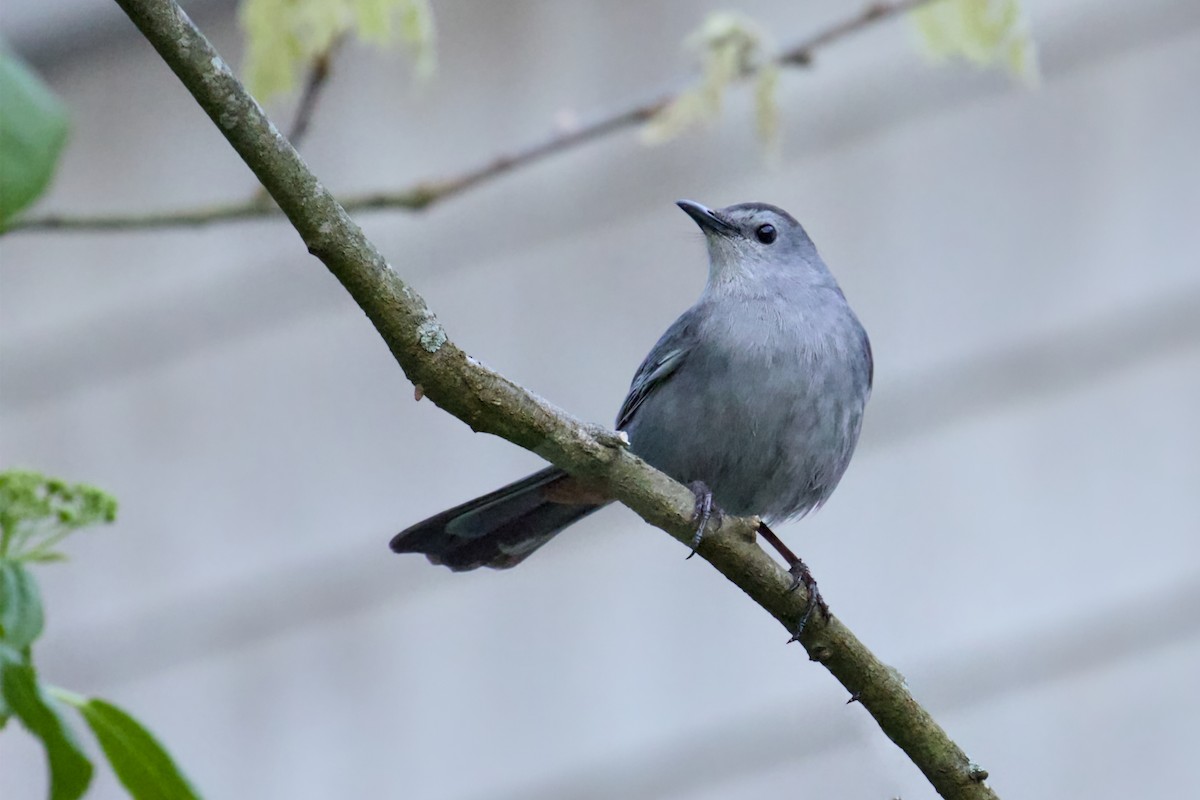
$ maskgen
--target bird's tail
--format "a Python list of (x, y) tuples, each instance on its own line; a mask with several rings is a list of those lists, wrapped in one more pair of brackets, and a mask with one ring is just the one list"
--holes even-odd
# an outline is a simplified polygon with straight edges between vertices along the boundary
[(490, 493), (450, 509), (414, 525), (394, 536), (390, 543), (391, 550), (400, 553), (424, 553), (431, 563), (444, 565), (455, 571), (471, 570), (479, 567), (506, 568), (516, 565), (566, 527), (601, 507), (604, 503), (574, 503), (568, 501), (569, 493), (562, 491), (564, 485), (572, 480), (563, 470), (550, 467)]

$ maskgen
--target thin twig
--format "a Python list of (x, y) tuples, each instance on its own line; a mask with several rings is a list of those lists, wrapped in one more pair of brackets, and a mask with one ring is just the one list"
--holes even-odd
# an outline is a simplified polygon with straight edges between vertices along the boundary
[(299, 148), (308, 131), (318, 102), (327, 83), (333, 59), (343, 42), (345, 37), (337, 37), (326, 50), (315, 57), (310, 64), (308, 74), (292, 120), (287, 136), (293, 147)]
[[(648, 121), (675, 99), (680, 92), (671, 91), (569, 130), (557, 132), (540, 142), (498, 157), (446, 179), (422, 181), (406, 189), (347, 196), (341, 200), (342, 207), (353, 212), (389, 209), (419, 211), (550, 156)], [(257, 219), (280, 215), (276, 206), (255, 199), (203, 207), (141, 214), (98, 214), (92, 215), (52, 214), (15, 220), (0, 234), (27, 231), (122, 231), (201, 226), (216, 223)], [(900, 0), (896, 2), (873, 4), (851, 16), (781, 51), (778, 62), (794, 67), (808, 67), (819, 49), (879, 22), (909, 11), (935, 0)]]
[(833, 42), (865, 28), (878, 21), (914, 10), (934, 0), (900, 0), (896, 2), (877, 2), (868, 6), (859, 13), (820, 31), (808, 39), (784, 50), (778, 58), (779, 62), (796, 66), (811, 66), (815, 52)]
[[(595, 482), (645, 519), (685, 543), (693, 539), (693, 493), (620, 447), (614, 433), (599, 437), (597, 426), (584, 424), (471, 358), (452, 342), (424, 300), (407, 284), (312, 173), (174, 0), (117, 0), (269, 192), (306, 244), (346, 289), (373, 324), (410, 381), (421, 386), (426, 397), (476, 430), (497, 435), (536, 453), (573, 474)], [(910, 693), (901, 675), (878, 660), (836, 617), (816, 615), (801, 640), (811, 659), (824, 665), (917, 765), (942, 797), (954, 800), (996, 800), (981, 772)], [(755, 542), (756, 519), (726, 517), (703, 539), (698, 554), (790, 630), (804, 612), (808, 599), (804, 590), (790, 591), (790, 577)]]

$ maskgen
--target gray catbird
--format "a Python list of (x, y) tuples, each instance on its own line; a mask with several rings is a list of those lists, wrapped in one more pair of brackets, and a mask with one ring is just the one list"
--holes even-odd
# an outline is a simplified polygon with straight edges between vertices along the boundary
[[(705, 233), (710, 262), (708, 282), (698, 301), (665, 332), (638, 369), (617, 419), (616, 428), (628, 434), (632, 452), (678, 481), (689, 484), (697, 495), (697, 545), (712, 506), (736, 515), (757, 515), (769, 522), (798, 517), (820, 506), (831, 495), (851, 459), (872, 385), (873, 363), (869, 339), (805, 230), (789, 213), (765, 203), (745, 203), (713, 211), (689, 200), (677, 203)], [(561, 469), (549, 467), (491, 493), (448, 510), (406, 529), (391, 540), (392, 551), (425, 553), (430, 561), (458, 571), (485, 566), (504, 569), (520, 562), (564, 528), (608, 503), (607, 498), (588, 491)], [(796, 578), (812, 585), (805, 567), (764, 524), (759, 531), (784, 555)]]

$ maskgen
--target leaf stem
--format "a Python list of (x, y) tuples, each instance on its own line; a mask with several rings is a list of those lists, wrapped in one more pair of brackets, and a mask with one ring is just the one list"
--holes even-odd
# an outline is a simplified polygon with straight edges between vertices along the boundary
[(88, 698), (64, 688), (53, 685), (42, 683), (41, 686), (46, 693), (55, 699), (74, 707), (78, 708), (88, 704)]

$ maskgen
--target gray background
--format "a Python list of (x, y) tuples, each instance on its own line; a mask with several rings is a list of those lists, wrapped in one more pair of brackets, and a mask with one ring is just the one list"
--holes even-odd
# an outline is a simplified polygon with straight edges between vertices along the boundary
[[(704, 284), (702, 239), (672, 200), (778, 202), (805, 222), (873, 337), (878, 371), (860, 453), (828, 507), (781, 533), (811, 564), (833, 609), (908, 682), (1008, 798), (1179, 797), (1193, 781), (1200, 713), (1200, 280), (1196, 242), (1200, 208), (1200, 4), (1186, 0), (1028, 1), (1045, 73), (1040, 91), (1018, 89), (1003, 76), (923, 64), (906, 23), (890, 23), (821, 53), (814, 71), (783, 76), (784, 138), (779, 158), (765, 161), (740, 92), (714, 129), (653, 149), (626, 132), (512, 175), (421, 215), (364, 214), (363, 225), (468, 352), (583, 418), (609, 423), (640, 357)], [(104, 486), (122, 499), (119, 524), (72, 539), (70, 563), (41, 571), (50, 620), (37, 654), (45, 680), (116, 701), (151, 724), (209, 797), (599, 798), (932, 797), (928, 784), (825, 671), (811, 665), (767, 616), (677, 544), (618, 507), (592, 517), (514, 572), (455, 575), (385, 549), (396, 529), (538, 467), (538, 459), (419, 402), (361, 313), (282, 222), (149, 234), (7, 236), (0, 241), (0, 460)], [(399, 187), (454, 171), (548, 134), (565, 111), (584, 118), (669, 86), (688, 74), (678, 43), (700, 21), (708, 3), (435, 2), (441, 38), (437, 81), (417, 89), (403, 56), (354, 48), (340, 57), (304, 155), (335, 192)], [(6, 3), (5, 32), (65, 98), (75, 119), (73, 138), (44, 211), (146, 210), (239, 198), (254, 190), (253, 178), (129, 24), (104, 0)], [(40, 748), (11, 724), (0, 738), (0, 796), (12, 800), (44, 796)], [(743, 2), (784, 45), (849, 12), (849, 3)], [(218, 1), (192, 9), (235, 65), (239, 46), (231, 7)], [(122, 797), (112, 775), (100, 769), (93, 797)]]

